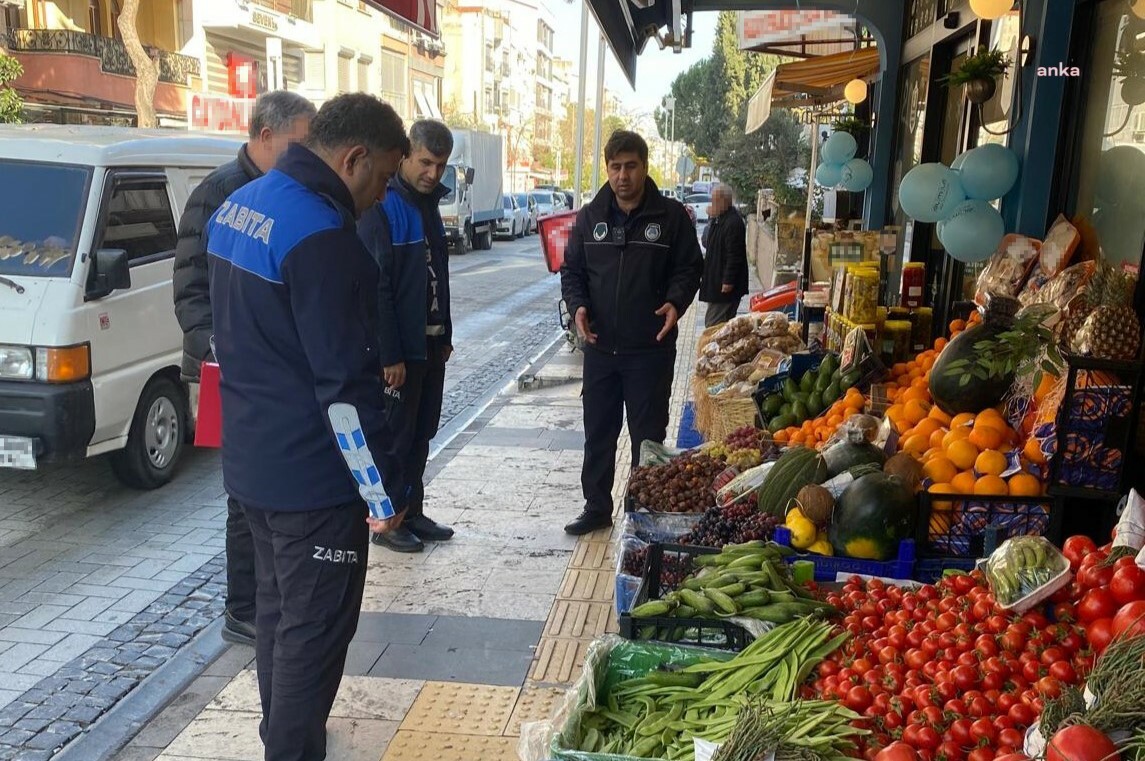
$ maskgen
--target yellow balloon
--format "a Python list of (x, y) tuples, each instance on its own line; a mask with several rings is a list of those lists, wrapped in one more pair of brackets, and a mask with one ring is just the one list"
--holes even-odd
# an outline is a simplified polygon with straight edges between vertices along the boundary
[(995, 20), (1005, 15), (1011, 11), (1013, 4), (1013, 0), (970, 0), (970, 6), (972, 11), (979, 17), (985, 20)]
[[(844, 97), (850, 104), (857, 104), (861, 103), (867, 98), (868, 92), (868, 85), (864, 80), (855, 78), (846, 84), (844, 91)], [(1140, 1), (1145, 2), (1145, 0)]]
[(1145, 19), (1145, 0), (1135, 0), (1131, 5), (1131, 11), (1139, 18)]

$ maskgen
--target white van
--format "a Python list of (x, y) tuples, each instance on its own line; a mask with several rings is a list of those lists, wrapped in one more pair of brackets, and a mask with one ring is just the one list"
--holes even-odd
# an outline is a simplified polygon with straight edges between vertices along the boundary
[(192, 405), (179, 375), (182, 335), (173, 310), (172, 272), (178, 220), (193, 188), (215, 167), (234, 158), (242, 141), (173, 131), (45, 125), (0, 126), (0, 467), (35, 468), (44, 463), (79, 459), (110, 452), (113, 471), (124, 483), (137, 488), (156, 488), (169, 481), (192, 428)]

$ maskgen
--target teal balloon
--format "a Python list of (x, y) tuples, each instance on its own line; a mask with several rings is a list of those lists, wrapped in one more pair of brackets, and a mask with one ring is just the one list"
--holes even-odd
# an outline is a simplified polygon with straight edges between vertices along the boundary
[(994, 200), (1002, 197), (1012, 188), (1018, 177), (1019, 171), (1019, 161), (1014, 152), (999, 144), (986, 144), (966, 152), (961, 156), (962, 162), (957, 168), (967, 198), (982, 200)]
[(949, 255), (962, 262), (971, 263), (983, 261), (989, 258), (995, 253), (1005, 234), (1004, 224), (1000, 213), (986, 201), (979, 199), (970, 199), (959, 204), (951, 215), (937, 227), (938, 238)]
[(865, 159), (855, 158), (843, 165), (840, 182), (845, 190), (852, 192), (860, 192), (866, 189), (871, 183), (873, 179), (873, 169)]
[(819, 185), (830, 188), (836, 187), (840, 182), (843, 169), (843, 165), (831, 163), (823, 163), (816, 168), (815, 178)]
[(961, 185), (958, 173), (941, 163), (925, 163), (912, 168), (901, 181), (898, 194), (900, 207), (910, 217), (920, 222), (936, 223), (950, 216), (958, 205), (965, 200), (965, 194)]
[(950, 168), (956, 171), (960, 169), (969, 151), (967, 151), (958, 155), (951, 164)]
[(845, 132), (835, 132), (825, 141), (822, 147), (822, 153), (825, 163), (843, 164), (852, 159), (857, 151), (857, 142), (853, 136)]

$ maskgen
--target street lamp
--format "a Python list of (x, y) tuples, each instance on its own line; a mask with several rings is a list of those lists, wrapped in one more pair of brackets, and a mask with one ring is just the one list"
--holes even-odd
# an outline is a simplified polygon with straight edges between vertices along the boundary
[[(677, 164), (670, 164), (669, 170), (671, 174), (679, 179), (679, 171), (674, 136), (674, 131), (676, 100), (673, 95), (669, 95), (664, 98), (664, 108), (670, 113), (670, 140), (672, 159)], [(679, 184), (682, 186), (682, 180)]]

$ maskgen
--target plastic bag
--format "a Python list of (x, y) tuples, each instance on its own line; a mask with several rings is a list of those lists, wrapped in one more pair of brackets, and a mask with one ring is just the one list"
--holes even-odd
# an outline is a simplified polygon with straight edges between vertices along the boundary
[(722, 346), (727, 346), (750, 335), (756, 329), (756, 321), (751, 315), (733, 318), (715, 333), (713, 340)]
[(784, 335), (788, 333), (790, 329), (790, 322), (786, 314), (782, 312), (770, 312), (763, 314), (755, 329), (755, 333), (762, 338), (767, 338)]
[(717, 504), (721, 507), (726, 507), (739, 502), (754, 499), (775, 462), (767, 462), (743, 472), (717, 491), (716, 498)]
[(687, 451), (682, 449), (671, 447), (655, 441), (646, 440), (641, 443), (639, 465), (643, 467), (649, 466), (662, 465), (679, 456)]
[(987, 294), (994, 293), (1010, 296), (1017, 296), (1038, 259), (1041, 243), (1035, 239), (1020, 235), (1010, 234), (1004, 237), (997, 251), (982, 272), (978, 279), (975, 302), (985, 306)]
[(625, 513), (621, 530), (622, 538), (633, 537), (647, 543), (677, 543), (680, 538), (693, 530), (701, 516), (696, 514), (650, 513), (635, 512)]
[(987, 559), (984, 570), (992, 591), (999, 606), (1008, 611), (1023, 613), (1051, 596), (1069, 583), (1071, 576), (1069, 563), (1051, 542), (1041, 536), (1018, 536), (1006, 540)]
[(1113, 546), (1124, 546), (1129, 547), (1136, 551), (1141, 551), (1145, 546), (1145, 501), (1135, 489), (1131, 489), (1124, 501), (1125, 503), (1121, 508), (1112, 543)]

